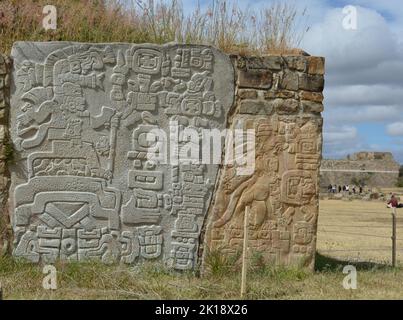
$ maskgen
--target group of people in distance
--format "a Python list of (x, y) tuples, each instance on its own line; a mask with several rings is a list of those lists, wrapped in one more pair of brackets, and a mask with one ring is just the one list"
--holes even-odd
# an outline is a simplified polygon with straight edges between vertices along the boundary
[[(329, 193), (341, 193), (341, 192), (349, 194), (357, 194), (355, 193), (362, 194), (363, 192), (363, 187), (361, 186), (356, 187), (358, 186), (343, 185), (343, 186), (339, 185), (335, 185), (329, 184), (327, 189)], [(399, 203), (399, 198), (394, 194), (392, 194), (390, 199), (387, 203), (387, 207), (390, 208), (403, 208), (403, 203)]]
[(360, 195), (363, 191), (363, 187), (361, 186), (354, 186), (350, 187), (350, 185), (346, 185), (340, 186), (342, 185), (336, 186), (338, 185), (333, 185), (329, 184), (328, 188), (328, 192), (331, 193), (338, 193), (345, 192), (349, 193), (351, 192), (354, 194), (359, 193)]
[(399, 201), (397, 197), (393, 194), (392, 193), (391, 198), (388, 202), (387, 205), (388, 208), (403, 208), (403, 203), (399, 203)]

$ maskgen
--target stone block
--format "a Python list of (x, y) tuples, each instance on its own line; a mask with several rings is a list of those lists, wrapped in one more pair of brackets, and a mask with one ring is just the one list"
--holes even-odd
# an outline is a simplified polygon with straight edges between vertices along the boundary
[[(236, 252), (242, 252), (245, 213), (248, 207), (249, 215), (248, 226), (250, 243), (249, 251), (262, 254), (262, 260), (268, 264), (296, 265), (313, 268), (315, 250), (316, 228), (318, 213), (318, 188), (317, 181), (320, 158), (321, 127), (320, 122), (313, 119), (287, 115), (289, 116), (270, 117), (246, 116), (235, 119), (244, 124), (244, 128), (254, 128), (256, 135), (255, 169), (250, 177), (243, 179), (236, 175), (233, 167), (224, 167), (215, 197), (215, 214), (208, 217), (205, 238), (204, 263), (211, 252), (236, 256)], [(298, 169), (302, 164), (311, 163), (315, 169)], [(203, 272), (209, 272), (209, 265), (203, 264)]]
[(248, 88), (265, 89), (269, 89), (272, 84), (272, 72), (268, 70), (264, 69), (255, 69), (251, 70), (243, 71), (245, 70), (239, 70), (238, 76), (239, 86), (241, 88)]
[(298, 89), (298, 82), (299, 80), (298, 73), (287, 70), (284, 72), (280, 82), (280, 89), (290, 90), (293, 91), (297, 91)]
[(299, 88), (302, 90), (309, 91), (322, 92), (324, 88), (324, 77), (321, 75), (314, 75), (303, 73), (299, 75)]
[(303, 56), (284, 56), (284, 60), (285, 60), (287, 65), (289, 69), (304, 72), (308, 69), (307, 68), (308, 62), (307, 57)]
[(320, 75), (324, 75), (325, 71), (325, 59), (322, 57), (314, 57), (310, 56), (312, 57), (308, 57), (308, 72), (309, 74)]
[(268, 56), (256, 57), (239, 57), (237, 67), (238, 65), (238, 69), (243, 70), (262, 70), (266, 69), (273, 71), (278, 71), (282, 70), (283, 66), (283, 62), (282, 57), (278, 56), (270, 55), (266, 55)]
[(269, 115), (272, 113), (273, 109), (273, 104), (263, 100), (243, 100), (240, 105), (240, 109), (239, 113), (242, 114), (265, 114)]
[(277, 98), (286, 99), (293, 99), (297, 97), (297, 96), (296, 92), (292, 91), (282, 90), (275, 90), (271, 91), (268, 91), (264, 92), (264, 98), (268, 100), (269, 100)]
[(274, 103), (276, 112), (279, 114), (284, 115), (289, 114), (293, 114), (299, 111), (299, 103), (297, 100), (293, 99), (275, 99), (273, 103)]
[(177, 270), (192, 270), (197, 264), (200, 232), (213, 192), (219, 165), (190, 163), (192, 159), (173, 145), (172, 158), (168, 154), (167, 162), (157, 157), (158, 150), (152, 151), (157, 142), (146, 139), (153, 130), (170, 137), (184, 139), (181, 127), (190, 125), (199, 129), (225, 129), (228, 114), (234, 100), (234, 69), (228, 56), (211, 47), (194, 45), (102, 44), (59, 42), (16, 42), (12, 50), (12, 56), (17, 66), (13, 72), (12, 81), (16, 89), (11, 101), (11, 137), (18, 156), (24, 160), (18, 162), (17, 169), (21, 174), (13, 174), (10, 201), (15, 232), (18, 236), (13, 255), (35, 262), (53, 263), (57, 260), (75, 260), (98, 259), (106, 263), (118, 262), (133, 264), (145, 261), (160, 261)]
[(256, 90), (240, 89), (238, 91), (238, 97), (241, 99), (257, 99), (258, 95), (257, 91)]
[(282, 69), (283, 62), (281, 57), (279, 56), (264, 56), (263, 59), (263, 66), (273, 71), (278, 71)]
[(299, 94), (300, 99), (303, 100), (307, 100), (320, 103), (323, 102), (323, 94), (320, 92), (301, 91), (300, 91)]
[(319, 113), (323, 112), (323, 105), (322, 103), (305, 100), (303, 100), (301, 101), (302, 109), (304, 112), (313, 113)]

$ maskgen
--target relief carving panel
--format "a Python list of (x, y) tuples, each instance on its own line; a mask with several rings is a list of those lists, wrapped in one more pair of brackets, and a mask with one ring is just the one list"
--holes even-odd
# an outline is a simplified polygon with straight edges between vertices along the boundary
[(239, 257), (243, 247), (245, 208), (249, 207), (248, 231), (250, 256), (258, 252), (267, 263), (277, 265), (287, 265), (312, 266), (314, 260), (316, 236), (316, 226), (318, 215), (318, 203), (317, 188), (322, 139), (321, 138), (322, 122), (321, 118), (294, 116), (281, 116), (276, 115), (269, 117), (237, 116), (233, 123), (242, 123), (245, 129), (254, 129), (256, 133), (255, 147), (255, 169), (252, 175), (240, 176), (236, 174), (236, 166), (224, 166), (207, 223), (203, 253), (205, 257), (213, 252), (219, 252), (223, 255)]
[[(172, 120), (180, 127), (225, 129), (228, 113), (234, 98), (234, 72), (230, 59), (213, 48), (205, 46), (173, 45), (91, 44), (61, 42), (47, 43), (17, 42), (13, 48), (12, 94), (10, 116), (10, 133), (16, 153), (16, 162), (12, 170), (10, 200), (11, 215), (15, 236), (14, 255), (35, 262), (53, 262), (58, 259), (69, 260), (99, 259), (106, 263), (118, 262), (135, 263), (150, 259), (163, 261), (173, 268), (181, 270), (191, 269), (196, 265), (200, 231), (211, 200), (219, 165), (195, 164), (178, 160), (172, 163), (164, 163), (156, 157), (150, 160), (149, 153), (160, 140), (148, 140), (150, 130), (162, 128), (170, 138), (179, 133), (169, 128)], [(309, 178), (293, 172), (286, 177), (290, 182), (286, 201), (309, 201), (309, 195), (294, 190), (294, 178), (309, 184)], [(303, 151), (310, 146), (301, 142)]]

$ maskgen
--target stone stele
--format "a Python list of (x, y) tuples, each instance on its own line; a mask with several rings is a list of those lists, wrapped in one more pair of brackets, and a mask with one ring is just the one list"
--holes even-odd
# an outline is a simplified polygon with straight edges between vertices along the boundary
[(135, 263), (147, 260), (160, 260), (178, 270), (192, 269), (197, 264), (198, 241), (204, 219), (211, 200), (219, 165), (197, 165), (179, 161), (166, 163), (149, 157), (148, 153), (160, 140), (150, 141), (147, 134), (153, 129), (162, 128), (170, 139), (178, 139), (179, 146), (184, 140), (168, 125), (172, 122), (178, 124), (177, 128), (188, 126), (197, 129), (223, 129), (226, 125), (228, 112), (234, 100), (234, 73), (230, 58), (211, 47), (205, 46), (169, 44), (165, 45), (93, 44), (62, 42), (16, 42), (12, 50), (13, 67), (11, 86), (10, 133), (16, 153), (16, 161), (12, 168), (9, 205), (14, 233), (14, 255), (35, 262), (53, 262), (58, 259), (67, 260), (81, 260), (96, 258), (106, 263), (118, 262)]

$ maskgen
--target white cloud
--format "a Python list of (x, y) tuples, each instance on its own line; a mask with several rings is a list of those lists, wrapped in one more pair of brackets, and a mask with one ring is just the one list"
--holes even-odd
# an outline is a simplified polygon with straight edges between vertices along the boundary
[(403, 87), (393, 86), (381, 84), (373, 85), (367, 85), (358, 84), (354, 85), (330, 86), (325, 90), (325, 102), (335, 107), (350, 106), (366, 106), (364, 107), (373, 106), (399, 106), (403, 107)]
[[(386, 60), (376, 64), (369, 63), (359, 68), (352, 67), (352, 69), (346, 71), (345, 68), (335, 68), (331, 69), (327, 67), (327, 72), (326, 77), (327, 81), (333, 85), (351, 85), (359, 83), (369, 85), (381, 84), (396, 85), (402, 85), (402, 79), (401, 75), (403, 72), (403, 61), (400, 57), (393, 60)], [(400, 50), (400, 55), (403, 56), (403, 50)], [(365, 62), (365, 54), (361, 57)], [(341, 56), (340, 59), (344, 59)]]
[(336, 144), (345, 142), (347, 140), (353, 140), (357, 138), (357, 130), (355, 127), (351, 126), (343, 126), (339, 127), (333, 126), (324, 130), (324, 138), (328, 144)]
[(396, 122), (389, 124), (387, 127), (387, 133), (392, 136), (403, 136), (403, 122)]
[(343, 24), (344, 15), (341, 8), (330, 9), (325, 15), (323, 22), (313, 26), (304, 39), (303, 46), (312, 54), (325, 56), (327, 60), (327, 68), (338, 73), (343, 72), (350, 72), (364, 67), (375, 66), (385, 61), (398, 58), (398, 47), (396, 38), (391, 31), (386, 21), (380, 14), (373, 10), (360, 7), (357, 7), (358, 21), (358, 26), (357, 30), (348, 30), (344, 29)]
[(324, 131), (324, 140), (325, 142), (323, 152), (323, 157), (326, 159), (338, 159), (345, 158), (348, 154), (352, 154), (361, 151), (393, 151), (387, 147), (376, 144), (371, 144), (364, 140), (362, 135), (360, 135), (356, 127), (352, 126), (340, 126), (326, 125)]
[(386, 124), (395, 121), (401, 117), (401, 112), (398, 107), (388, 106), (380, 106), (360, 107), (356, 107), (347, 106), (343, 107), (335, 108), (325, 110), (324, 116), (327, 123), (332, 125), (345, 124), (354, 124), (368, 122), (377, 123), (381, 123)]
[[(402, 0), (396, 1), (392, 0), (386, 5), (386, 1), (377, 1), (351, 0), (352, 5), (361, 5), (372, 8), (357, 7), (358, 11), (358, 30), (345, 30), (342, 23), (344, 18), (342, 8), (332, 8), (323, 13), (323, 19), (314, 25), (303, 41), (302, 48), (311, 54), (325, 56), (326, 60), (325, 108), (324, 117), (325, 122), (324, 145), (324, 154), (328, 157), (343, 157), (349, 153), (364, 150), (375, 150), (382, 147), (395, 153), (399, 150), (386, 142), (390, 136), (403, 135), (401, 124), (403, 123), (403, 35), (396, 32), (403, 29), (403, 15), (399, 16), (397, 12), (403, 12)], [(360, 130), (355, 126), (364, 123), (377, 123), (385, 126), (384, 137), (376, 137), (377, 144), (372, 141), (373, 136), (367, 131), (368, 127), (359, 126)], [(402, 152), (398, 154), (399, 160), (403, 160)], [(379, 142), (383, 140), (385, 145)]]

